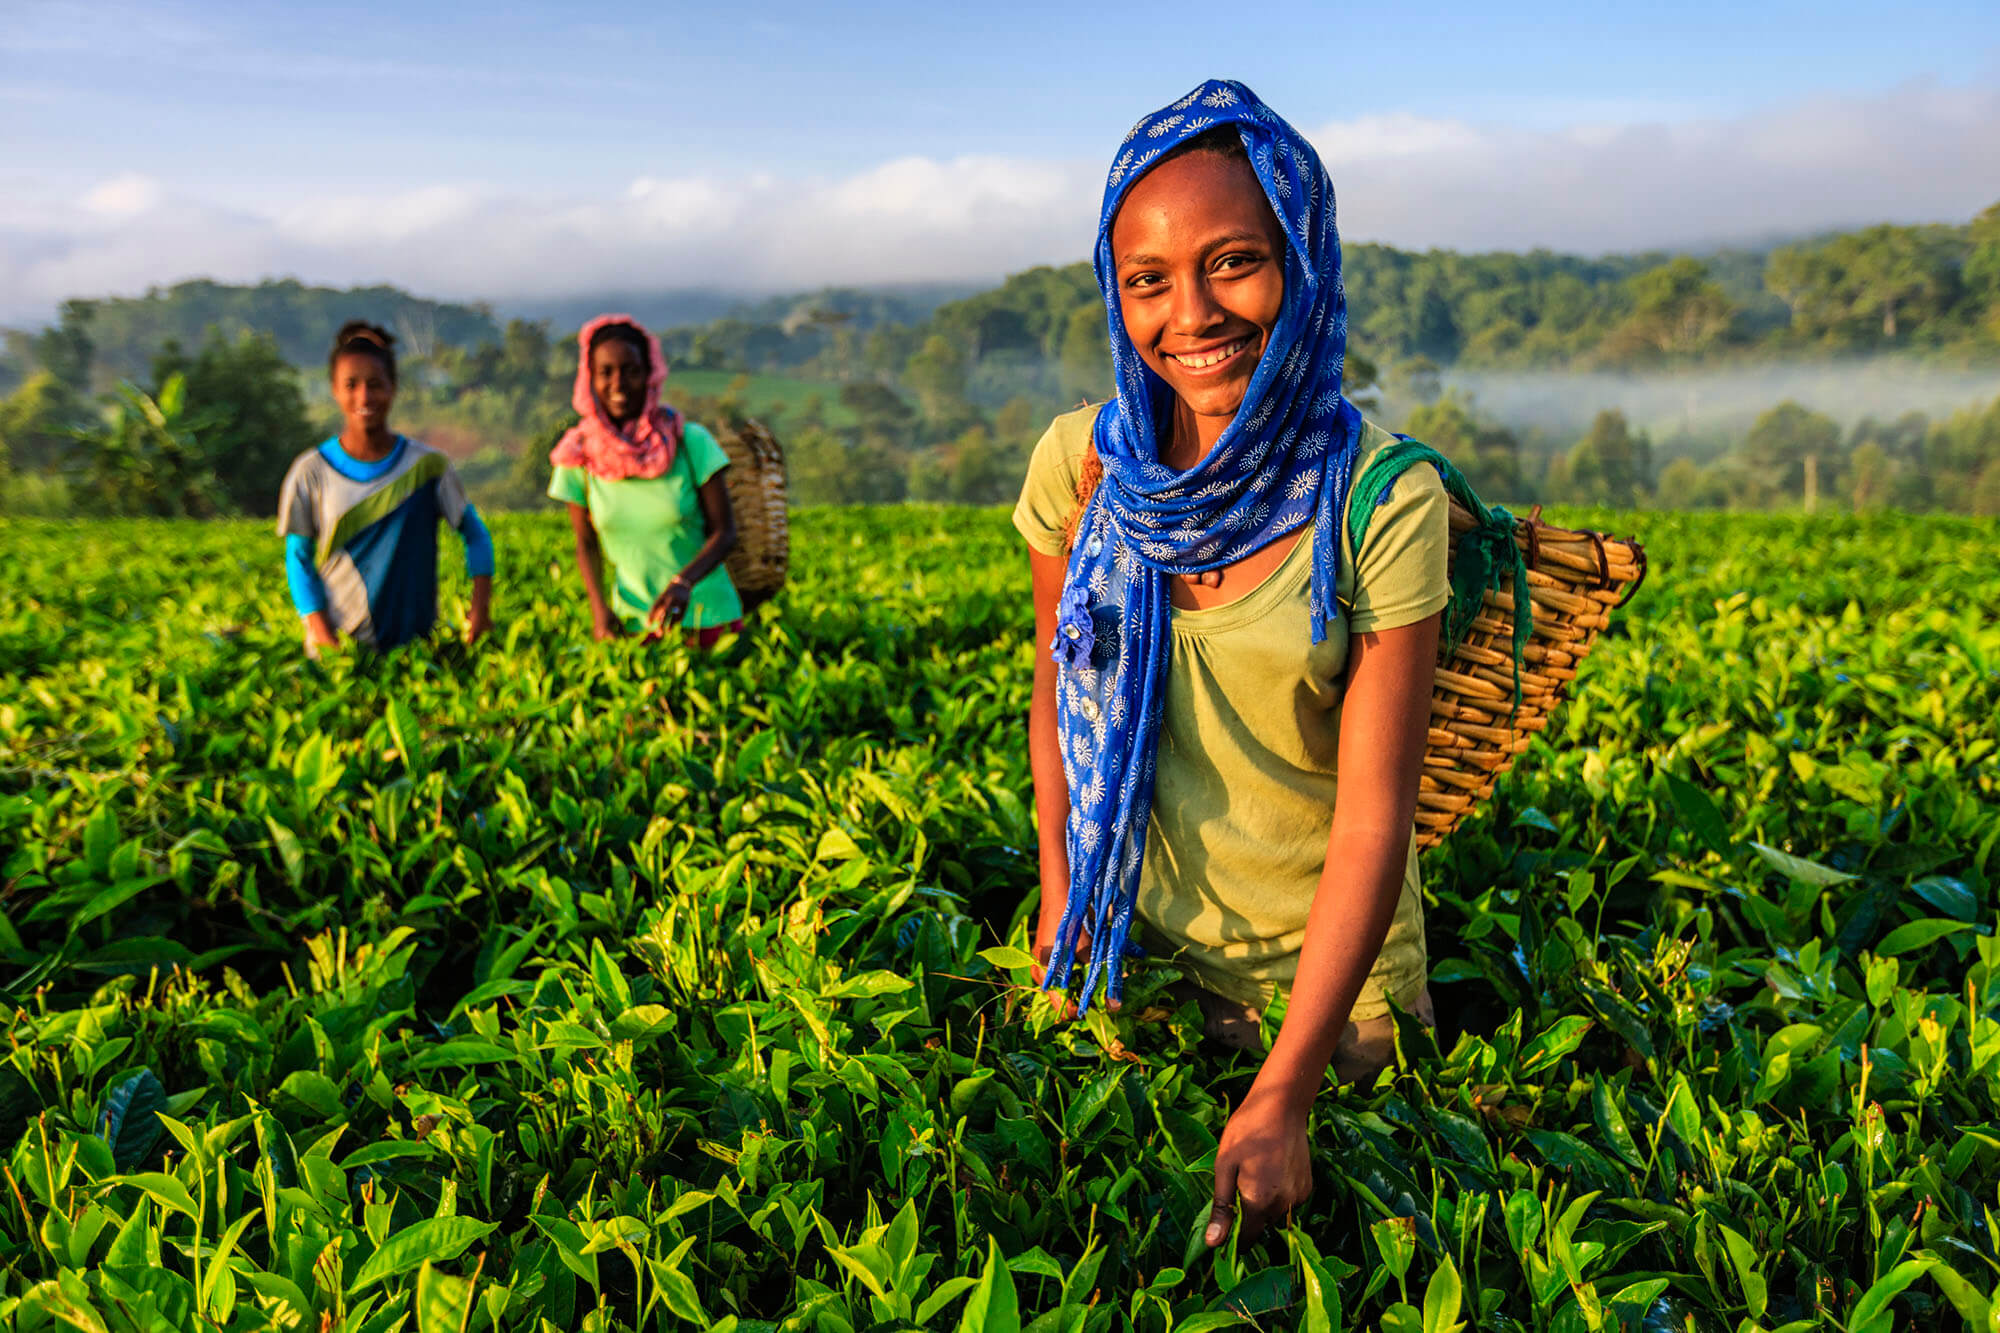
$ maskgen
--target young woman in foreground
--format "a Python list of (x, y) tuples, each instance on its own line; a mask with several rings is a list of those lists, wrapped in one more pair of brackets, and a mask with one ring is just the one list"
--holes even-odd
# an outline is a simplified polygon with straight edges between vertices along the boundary
[[(1371, 1077), (1394, 1053), (1389, 1001), (1429, 1018), (1413, 822), (1447, 574), (1447, 496), (1431, 468), (1408, 470), (1385, 492), (1360, 552), (1345, 540), (1349, 482), (1392, 436), (1365, 421), (1340, 392), (1347, 324), (1331, 184), (1312, 146), (1241, 84), (1213, 80), (1139, 123), (1117, 153), (1104, 196), (1094, 262), (1109, 314), (1117, 398), (1057, 419), (1037, 447), (1014, 519), (1029, 545), (1039, 644), (1029, 728), (1040, 835), (1042, 903), (1035, 944), (1054, 987), (1086, 971), (1074, 1000), (1118, 1002), (1126, 940), (1136, 915), (1153, 952), (1174, 956), (1188, 974), (1212, 1035), (1242, 1046), (1257, 1041), (1257, 1014), (1278, 990), (1289, 992), (1287, 1012), (1257, 1077), (1220, 1138), (1208, 1244), (1222, 1243), (1240, 1203), (1246, 1237), (1309, 1196), (1308, 1112), (1331, 1064), (1342, 1077)], [(1079, 516), (1077, 480), (1101, 462), (1102, 478)]]
[[(742, 628), (742, 604), (722, 562), (736, 542), (736, 526), (722, 474), (729, 458), (709, 432), (659, 401), (667, 367), (658, 341), (627, 315), (603, 315), (585, 324), (578, 335), (579, 363), (571, 402), (580, 419), (553, 448), (550, 496), (567, 503), (595, 634), (601, 641), (643, 631), (650, 639), (680, 625), (694, 646), (705, 647)], [(616, 581), (611, 598), (606, 596), (601, 569), (607, 556)]]
[(334, 396), (344, 419), (340, 434), (295, 459), (281, 487), (277, 531), (285, 541), (287, 579), (311, 655), (337, 644), (340, 632), (382, 652), (429, 634), (436, 620), (437, 523), (441, 518), (463, 538), (472, 591), (465, 629), (469, 641), (489, 632), (494, 553), (491, 538), (446, 456), (388, 429), (397, 382), (393, 337), (380, 327), (355, 320), (339, 330), (328, 362)]

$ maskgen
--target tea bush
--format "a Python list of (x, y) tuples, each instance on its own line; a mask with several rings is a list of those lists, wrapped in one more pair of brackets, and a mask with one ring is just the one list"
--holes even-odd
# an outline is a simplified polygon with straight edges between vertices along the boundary
[(1654, 573), (1592, 657), (1569, 710), (1482, 814), (1423, 862), (1438, 1030), (1402, 1023), (1398, 1063), (1372, 1088), (1328, 1088), (1315, 1112), (1318, 1192), (1282, 1234), (1209, 1253), (1201, 1243), (1215, 1140), (1256, 1063), (1211, 1049), (1142, 963), (1121, 1013), (1063, 1025), (1022, 990), (1035, 847), (1024, 723), (1033, 652), (1024, 555), (1001, 512), (901, 509), (801, 513), (795, 580), (758, 633), (715, 655), (592, 643), (559, 519), (501, 518), (497, 634), (378, 658), (303, 659), (274, 540), (256, 524), (14, 522), (0, 533), (0, 992), (0, 1313), (22, 1330), (861, 1328), (1548, 1330), (2000, 1329), (2000, 964), (1991, 891), (2000, 826), (2000, 588), (1990, 523), (1572, 514), (1647, 539)]

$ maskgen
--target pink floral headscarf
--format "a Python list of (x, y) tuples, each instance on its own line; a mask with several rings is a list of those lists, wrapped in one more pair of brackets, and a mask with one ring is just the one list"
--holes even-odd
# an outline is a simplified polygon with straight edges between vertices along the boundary
[[(578, 364), (571, 404), (582, 419), (559, 439), (549, 457), (557, 467), (579, 467), (604, 480), (659, 477), (672, 465), (684, 431), (679, 413), (659, 400), (668, 369), (659, 341), (631, 316), (616, 313), (601, 315), (587, 322), (578, 333)], [(641, 412), (622, 428), (609, 419), (592, 386), (590, 359), (591, 340), (601, 328), (623, 324), (637, 330), (647, 344), (650, 368)]]

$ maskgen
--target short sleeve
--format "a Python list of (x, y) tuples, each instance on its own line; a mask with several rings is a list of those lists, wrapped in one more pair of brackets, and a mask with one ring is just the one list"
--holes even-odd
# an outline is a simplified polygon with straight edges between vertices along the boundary
[(558, 466), (553, 469), (547, 493), (552, 499), (588, 508), (588, 491), (586, 474), (582, 468), (567, 466)]
[(1349, 613), (1349, 631), (1355, 633), (1382, 631), (1416, 623), (1442, 610), (1448, 602), (1449, 500), (1436, 469), (1420, 462), (1402, 472), (1370, 522), (1355, 564), (1354, 592)]
[(311, 544), (318, 541), (314, 468), (316, 452), (310, 451), (294, 460), (282, 483), (277, 510), (277, 533), (281, 538), (295, 536), (301, 537)]
[(687, 451), (688, 461), (698, 484), (705, 483), (730, 464), (730, 459), (712, 433), (700, 424), (687, 422), (683, 432), (683, 444)]
[(1076, 482), (1091, 441), (1096, 408), (1071, 412), (1055, 419), (1035, 447), (1012, 519), (1031, 549), (1043, 555), (1060, 556), (1064, 554), (1064, 531), (1076, 506)]
[(470, 503), (461, 478), (454, 467), (448, 463), (437, 481), (437, 497), (441, 512), (447, 524), (455, 530), (461, 527)]

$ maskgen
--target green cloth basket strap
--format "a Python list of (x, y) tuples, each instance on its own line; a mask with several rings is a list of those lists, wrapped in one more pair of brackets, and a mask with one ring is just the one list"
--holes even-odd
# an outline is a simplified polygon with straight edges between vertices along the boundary
[(1526, 563), (1514, 539), (1515, 519), (1504, 507), (1486, 505), (1451, 461), (1424, 443), (1400, 435), (1395, 442), (1380, 448), (1352, 485), (1347, 520), (1351, 548), (1358, 563), (1368, 526), (1398, 479), (1409, 467), (1424, 462), (1434, 467), (1449, 494), (1476, 518), (1476, 525), (1459, 537), (1452, 562), (1450, 599), (1446, 606), (1443, 648), (1447, 656), (1460, 646), (1482, 607), (1486, 590), (1511, 588), (1515, 608), (1512, 641), (1514, 668), (1514, 707), (1518, 710), (1521, 697), (1520, 675), (1533, 622)]

